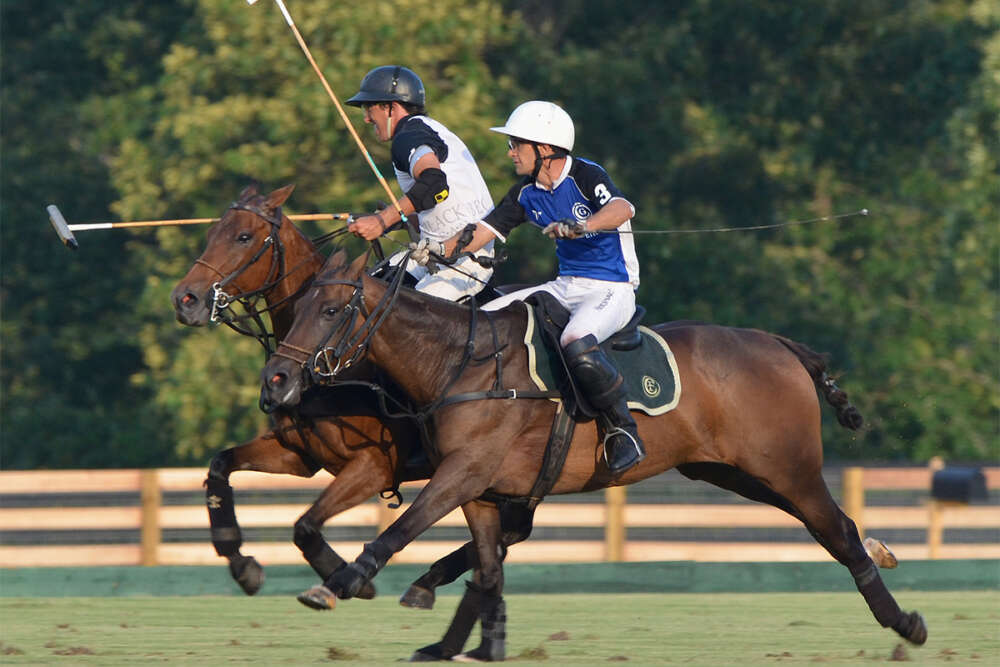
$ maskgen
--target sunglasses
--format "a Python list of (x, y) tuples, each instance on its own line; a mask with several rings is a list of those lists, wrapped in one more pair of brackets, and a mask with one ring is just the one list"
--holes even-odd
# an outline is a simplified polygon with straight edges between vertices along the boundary
[(507, 144), (510, 150), (516, 150), (522, 145), (531, 142), (513, 137), (509, 137)]

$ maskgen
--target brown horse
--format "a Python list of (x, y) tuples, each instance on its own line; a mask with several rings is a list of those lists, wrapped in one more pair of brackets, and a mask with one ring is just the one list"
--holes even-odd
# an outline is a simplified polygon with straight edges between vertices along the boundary
[[(251, 440), (218, 453), (210, 462), (206, 493), (214, 547), (219, 555), (228, 558), (232, 575), (247, 594), (255, 594), (263, 582), (263, 570), (253, 557), (240, 554), (242, 539), (236, 517), (229, 477), (234, 471), (247, 470), (311, 477), (322, 467), (336, 477), (294, 526), (294, 541), (315, 571), (324, 579), (345, 563), (324, 540), (320, 529), (329, 518), (364, 501), (382, 491), (396, 489), (402, 481), (425, 478), (430, 470), (404, 471), (403, 464), (411, 449), (420, 446), (414, 427), (408, 420), (382, 418), (374, 408), (374, 400), (354, 392), (320, 392), (314, 395), (312, 416), (303, 415), (308, 410), (284, 411), (273, 414), (273, 428)], [(295, 186), (288, 186), (261, 196), (253, 185), (245, 189), (217, 223), (209, 229), (205, 251), (171, 293), (178, 322), (193, 326), (207, 325), (225, 304), (259, 295), (266, 303), (275, 339), (281, 340), (291, 324), (293, 304), (326, 259), (279, 209)], [(357, 416), (340, 418), (325, 415), (330, 404)], [(268, 333), (257, 333), (268, 348)], [(369, 586), (362, 594), (369, 598), (375, 593)]]
[[(273, 428), (249, 441), (214, 455), (206, 482), (206, 497), (215, 550), (229, 561), (230, 573), (248, 595), (256, 594), (265, 579), (262, 568), (254, 557), (241, 555), (242, 535), (236, 518), (230, 474), (245, 470), (310, 477), (322, 468), (336, 477), (294, 526), (294, 542), (322, 580), (346, 563), (325, 541), (320, 530), (328, 519), (380, 493), (397, 490), (401, 482), (426, 479), (432, 470), (426, 465), (406, 466), (408, 455), (421, 445), (415, 424), (409, 419), (385, 417), (370, 391), (356, 387), (314, 389), (300, 409), (279, 411), (272, 415)], [(204, 326), (213, 321), (224, 321), (241, 333), (256, 336), (270, 353), (274, 340), (281, 340), (291, 325), (293, 306), (326, 260), (313, 243), (279, 210), (295, 187), (290, 185), (262, 196), (255, 185), (247, 187), (216, 224), (208, 229), (206, 249), (171, 293), (178, 322), (191, 326)], [(451, 582), (475, 565), (475, 552), (470, 543), (439, 560), (402, 601), (405, 606), (432, 608), (435, 588)], [(267, 332), (259, 311), (241, 324), (225, 312), (228, 305), (238, 301), (251, 310), (256, 298), (263, 298), (274, 332)], [(325, 609), (330, 606), (322, 594), (309, 590), (298, 598), (312, 608)], [(362, 597), (374, 596), (374, 588), (367, 586)], [(358, 369), (354, 374), (364, 378), (366, 369)], [(249, 329), (252, 322), (258, 323), (258, 331)]]
[[(486, 314), (405, 289), (396, 292), (364, 272), (365, 256), (348, 265), (342, 252), (331, 257), (325, 270), (297, 305), (294, 325), (264, 369), (262, 395), (274, 403), (293, 404), (303, 385), (303, 369), (324, 368), (363, 351), (422, 408), (435, 439), (435, 473), (410, 507), (349, 565), (328, 577), (324, 585), (342, 599), (354, 596), (401, 549), (454, 508), (462, 507), (472, 533), (480, 564), (444, 640), (416, 652), (414, 659), (449, 658), (460, 651), (478, 614), (482, 624), (482, 643), (471, 656), (493, 661), (504, 657), (503, 532), (499, 503), (482, 501), (484, 493), (513, 498), (526, 497), (541, 465), (551, 423), (561, 406), (546, 400), (490, 400), (485, 394), (500, 381), (498, 370), (502, 367), (502, 388), (529, 390), (526, 347), (514, 343), (523, 339), (528, 317), (522, 304)], [(552, 493), (571, 493), (633, 483), (674, 467), (691, 479), (700, 479), (779, 508), (800, 519), (819, 544), (848, 569), (878, 622), (918, 645), (926, 641), (926, 626), (918, 612), (903, 612), (884, 585), (851, 520), (837, 507), (822, 477), (819, 392), (836, 408), (841, 424), (857, 429), (862, 418), (826, 373), (824, 359), (801, 344), (762, 331), (683, 323), (652, 327), (672, 347), (684, 390), (676, 409), (656, 417), (635, 414), (648, 454), (642, 464), (613, 479), (602, 460), (598, 433), (592, 422), (579, 425)], [(468, 400), (443, 400), (461, 395)]]

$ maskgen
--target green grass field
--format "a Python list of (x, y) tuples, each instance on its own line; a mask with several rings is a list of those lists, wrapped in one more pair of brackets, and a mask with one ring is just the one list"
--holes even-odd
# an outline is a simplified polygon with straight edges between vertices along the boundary
[[(1000, 664), (1000, 592), (908, 592), (896, 594), (903, 608), (920, 610), (928, 621), (930, 637), (925, 647), (896, 649), (900, 642), (894, 632), (878, 627), (859, 595), (846, 593), (508, 595), (508, 660), (527, 665), (594, 665), (623, 660), (632, 664), (749, 665), (812, 663), (861, 665), (887, 661), (893, 656), (918, 664)], [(371, 601), (346, 601), (329, 613), (307, 610), (291, 597), (238, 598), (228, 597), (0, 598), (0, 661), (4, 664), (128, 665), (154, 663), (202, 665), (231, 664), (385, 664), (407, 658), (414, 649), (440, 639), (459, 598), (443, 596), (431, 612), (401, 608), (391, 596)]]

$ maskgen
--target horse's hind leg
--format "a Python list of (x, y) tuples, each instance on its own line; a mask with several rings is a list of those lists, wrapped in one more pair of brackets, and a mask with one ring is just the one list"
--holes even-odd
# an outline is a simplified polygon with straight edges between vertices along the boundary
[(212, 542), (217, 554), (227, 559), (232, 577), (249, 596), (255, 594), (264, 582), (264, 571), (254, 557), (241, 555), (242, 535), (235, 514), (233, 490), (229, 482), (230, 473), (239, 470), (252, 470), (264, 472), (291, 474), (310, 478), (317, 470), (309, 465), (297, 454), (281, 446), (272, 434), (268, 434), (238, 446), (227, 449), (216, 455), (211, 461), (206, 482), (206, 503), (209, 515)]
[[(503, 580), (500, 513), (493, 503), (475, 501), (462, 506), (473, 537), (475, 556), (479, 564), (472, 582), (467, 582), (467, 588), (450, 625), (441, 641), (419, 649), (411, 656), (410, 661), (429, 661), (455, 659), (461, 661), (501, 661), (505, 659), (506, 619), (505, 603), (502, 597)], [(481, 643), (477, 648), (458, 656), (469, 637), (477, 619), (481, 622)]]
[[(427, 572), (411, 584), (400, 600), (401, 605), (413, 608), (432, 609), (435, 599), (435, 589), (453, 582), (466, 571), (479, 568), (479, 562), (474, 542), (468, 542), (457, 550), (433, 563)], [(501, 539), (501, 561), (505, 558), (507, 549), (511, 545), (527, 539), (531, 533), (534, 510), (521, 503), (505, 502), (500, 505)]]
[(854, 522), (842, 512), (832, 498), (821, 476), (816, 475), (815, 479), (800, 485), (799, 489), (809, 489), (806, 493), (794, 496), (790, 499), (798, 511), (797, 515), (820, 545), (824, 547), (835, 559), (849, 569), (859, 590), (878, 622), (884, 627), (890, 627), (906, 640), (921, 646), (927, 640), (927, 629), (923, 617), (916, 611), (907, 613), (900, 608), (880, 577), (879, 570), (864, 548)]

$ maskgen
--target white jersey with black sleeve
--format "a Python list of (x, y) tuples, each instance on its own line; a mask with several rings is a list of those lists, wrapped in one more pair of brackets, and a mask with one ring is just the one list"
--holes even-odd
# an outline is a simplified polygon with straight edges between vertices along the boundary
[[(487, 186), (471, 153), (462, 140), (441, 123), (427, 116), (418, 115), (405, 117), (399, 124), (393, 138), (391, 150), (393, 165), (397, 180), (403, 192), (407, 192), (414, 186), (413, 167), (422, 156), (431, 151), (435, 154), (447, 179), (448, 196), (431, 208), (417, 212), (421, 237), (442, 242), (462, 231), (465, 226), (479, 221), (493, 209), (493, 202)], [(492, 242), (490, 245), (478, 254), (492, 255)]]

